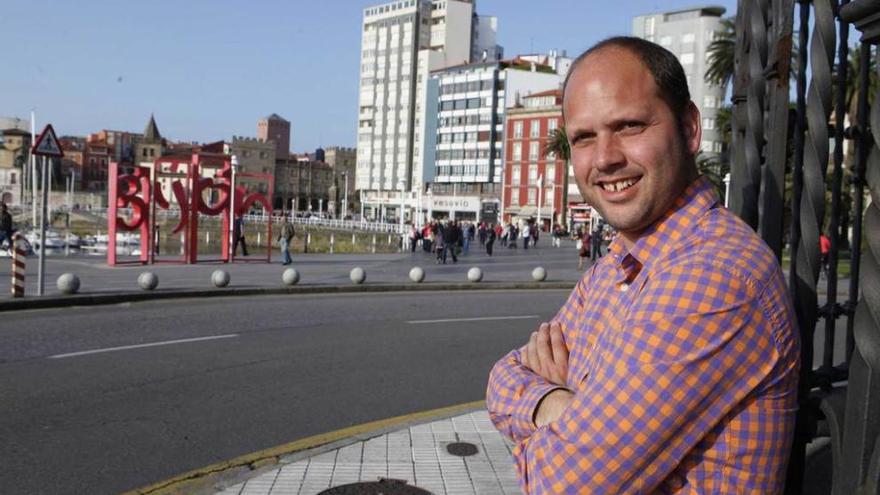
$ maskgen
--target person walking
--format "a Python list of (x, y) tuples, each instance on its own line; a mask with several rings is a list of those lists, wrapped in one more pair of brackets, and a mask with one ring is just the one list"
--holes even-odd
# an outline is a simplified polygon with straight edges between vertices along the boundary
[(5, 203), (0, 202), (0, 247), (3, 247), (5, 241), (10, 249), (13, 243), (12, 233), (13, 231), (13, 220), (11, 215), (8, 211), (7, 206)]
[(496, 232), (493, 225), (492, 227), (486, 230), (486, 235), (485, 246), (487, 255), (491, 257), (493, 253), (493, 246), (496, 239)]
[(285, 219), (278, 237), (282, 255), (282, 265), (288, 265), (292, 263), (289, 248), (295, 233), (294, 227), (289, 220)]
[[(456, 249), (458, 248), (461, 241), (461, 230), (452, 219), (447, 224), (443, 232), (443, 241), (445, 246), (445, 250), (451, 255), (453, 263), (457, 263), (457, 258)], [(442, 260), (445, 265), (447, 256), (445, 253)]]
[(242, 217), (239, 217), (234, 220), (233, 235), (234, 240), (233, 247), (233, 257), (236, 254), (239, 243), (241, 244), (243, 256), (248, 256), (247, 246), (246, 241), (244, 234), (243, 227), (243, 221)]
[(420, 237), (419, 229), (414, 225), (413, 225), (409, 234), (410, 249), (411, 253), (414, 253), (416, 249), (418, 241)]
[(552, 245), (557, 248), (561, 247), (561, 240), (562, 232), (560, 224), (556, 224), (553, 228), (551, 235), (552, 241)]
[(601, 247), (602, 245), (602, 234), (601, 230), (597, 227), (591, 234), (590, 238), (591, 244), (591, 259), (596, 260), (602, 257)]
[(463, 224), (461, 242), (462, 246), (462, 253), (466, 255), (469, 251), (469, 248), (472, 237), (470, 234), (471, 230), (471, 224), (466, 222)]
[(528, 222), (524, 224), (521, 234), (523, 241), (523, 245), (524, 251), (528, 249), (531, 238), (531, 232), (533, 228)]
[(436, 256), (437, 264), (446, 264), (446, 256), (445, 237), (444, 233), (447, 228), (439, 222), (435, 225), (434, 234), (434, 240), (433, 244)]
[(584, 264), (585, 259), (590, 257), (591, 243), (591, 237), (588, 229), (584, 229), (581, 233), (580, 239), (578, 241), (578, 270), (583, 270)]

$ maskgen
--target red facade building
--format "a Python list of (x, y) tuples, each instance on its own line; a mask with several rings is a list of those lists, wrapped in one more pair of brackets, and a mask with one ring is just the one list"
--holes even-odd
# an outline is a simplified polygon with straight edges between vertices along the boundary
[(504, 153), (505, 159), (503, 202), (503, 219), (504, 223), (526, 221), (530, 219), (539, 220), (544, 230), (549, 230), (553, 224), (566, 225), (567, 201), (567, 166), (565, 161), (554, 156), (545, 156), (546, 144), (554, 130), (563, 125), (562, 114), (562, 90), (556, 89), (522, 97), (520, 104), (507, 110)]

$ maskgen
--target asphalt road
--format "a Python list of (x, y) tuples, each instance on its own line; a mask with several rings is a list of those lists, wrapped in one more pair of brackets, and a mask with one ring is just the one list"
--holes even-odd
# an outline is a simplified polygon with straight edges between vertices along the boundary
[[(522, 344), (538, 323), (551, 317), (566, 299), (567, 290), (445, 293), (390, 293), (367, 295), (276, 296), (165, 301), (111, 306), (6, 313), (0, 325), (0, 492), (7, 494), (111, 494), (143, 486), (197, 468), (312, 435), (361, 423), (484, 398), (487, 375), (493, 363), (509, 349)], [(488, 318), (507, 318), (433, 323), (425, 320)]]

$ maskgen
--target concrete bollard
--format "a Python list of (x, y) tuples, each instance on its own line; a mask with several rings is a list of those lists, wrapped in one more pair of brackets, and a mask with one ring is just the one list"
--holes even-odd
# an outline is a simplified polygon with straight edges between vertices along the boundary
[(388, 234), (387, 243), (389, 245), (391, 245), (392, 241), (392, 236), (390, 233)]
[(261, 244), (261, 232), (257, 232), (257, 241), (256, 246), (260, 246)]
[(300, 275), (298, 271), (293, 268), (287, 268), (282, 275), (282, 280), (285, 285), (290, 286), (296, 285), (300, 279)]
[(77, 293), (80, 287), (80, 280), (75, 274), (69, 273), (65, 273), (57, 278), (56, 285), (61, 294), (69, 295)]
[(534, 281), (539, 282), (546, 280), (547, 276), (546, 268), (540, 267), (536, 267), (531, 274)]
[(356, 234), (354, 233), (352, 233), (352, 238), (351, 242), (352, 246), (356, 245)]
[(231, 278), (229, 272), (219, 269), (213, 272), (211, 277), (211, 281), (214, 286), (218, 288), (222, 288), (227, 286), (230, 282)]
[(376, 234), (373, 234), (372, 241), (372, 253), (375, 254), (376, 252)]
[(478, 267), (471, 267), (467, 273), (467, 277), (470, 282), (476, 283), (481, 281), (483, 276), (482, 270)]
[(147, 271), (140, 274), (138, 278), (138, 284), (141, 289), (149, 291), (153, 290), (157, 287), (159, 282), (158, 277), (154, 272)]
[(331, 233), (330, 236), (330, 246), (329, 251), (330, 249), (330, 254), (332, 254), (334, 253), (335, 241), (335, 237), (334, 233)]
[(205, 244), (210, 244), (210, 231), (206, 231), (205, 242)]
[(409, 273), (409, 277), (412, 281), (416, 283), (420, 283), (424, 281), (425, 277), (425, 273), (422, 268), (417, 266), (412, 268)]
[(350, 274), (350, 278), (353, 283), (358, 284), (362, 284), (366, 278), (366, 274), (364, 270), (360, 267), (356, 267), (351, 270)]
[(25, 287), (26, 259), (26, 252), (22, 245), (21, 238), (21, 234), (16, 233), (13, 237), (11, 246), (10, 246), (12, 266), (11, 277), (11, 290), (13, 298), (20, 297), (24, 297)]

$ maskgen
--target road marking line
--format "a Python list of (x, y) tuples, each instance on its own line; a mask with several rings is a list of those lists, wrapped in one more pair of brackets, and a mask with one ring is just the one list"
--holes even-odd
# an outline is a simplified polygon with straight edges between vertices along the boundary
[(506, 316), (484, 317), (462, 318), (445, 319), (425, 320), (419, 320), (405, 321), (409, 324), (422, 324), (437, 323), (456, 322), (479, 321), (504, 320), (529, 319), (535, 319), (540, 317), (537, 315), (526, 315), (522, 316)]
[(49, 359), (59, 359), (63, 358), (94, 354), (112, 352), (124, 350), (153, 347), (178, 344), (221, 339), (234, 338), (240, 336), (237, 334), (228, 334), (225, 335), (186, 339), (157, 342), (137, 345), (123, 346), (69, 353), (49, 356)]

